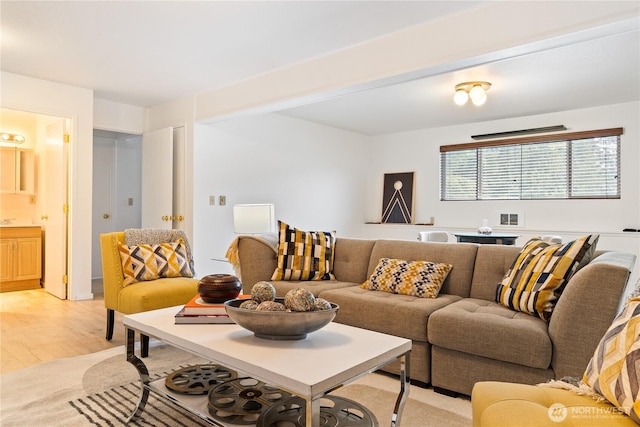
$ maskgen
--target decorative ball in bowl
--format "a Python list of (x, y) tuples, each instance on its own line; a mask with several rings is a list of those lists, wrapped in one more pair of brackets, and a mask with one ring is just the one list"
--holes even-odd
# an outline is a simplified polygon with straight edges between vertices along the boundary
[[(298, 340), (305, 339), (307, 334), (321, 329), (333, 320), (339, 308), (338, 304), (330, 303), (331, 307), (323, 310), (307, 311), (261, 311), (245, 309), (239, 307), (247, 299), (234, 299), (224, 303), (227, 313), (232, 320), (244, 328), (253, 332), (256, 337), (273, 340)], [(284, 304), (284, 298), (276, 298), (274, 302)]]

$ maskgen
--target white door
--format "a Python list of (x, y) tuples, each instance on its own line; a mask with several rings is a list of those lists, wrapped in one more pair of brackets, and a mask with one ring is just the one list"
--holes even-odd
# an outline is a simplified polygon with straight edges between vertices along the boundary
[(67, 119), (58, 119), (47, 126), (46, 131), (45, 157), (44, 161), (46, 181), (41, 193), (45, 196), (44, 212), (42, 216), (45, 232), (44, 286), (46, 291), (59, 298), (67, 299), (67, 229), (68, 207), (68, 143), (64, 143), (67, 126)]
[(113, 231), (112, 220), (114, 212), (112, 207), (113, 201), (114, 175), (114, 160), (115, 140), (106, 138), (94, 137), (93, 144), (93, 191), (92, 210), (93, 214), (92, 223), (92, 278), (102, 277), (101, 253), (99, 237), (101, 233), (107, 233)]
[(185, 187), (185, 127), (175, 127), (173, 134), (174, 138), (173, 145), (173, 206), (173, 224), (172, 228), (183, 230), (184, 218), (186, 209), (185, 200), (185, 193), (183, 190)]
[(143, 134), (142, 141), (142, 166), (141, 223), (143, 228), (172, 228), (173, 204), (173, 128), (170, 127)]

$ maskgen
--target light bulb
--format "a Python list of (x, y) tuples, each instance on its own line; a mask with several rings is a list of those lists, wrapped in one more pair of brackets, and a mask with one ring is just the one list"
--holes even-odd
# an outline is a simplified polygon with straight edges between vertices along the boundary
[(463, 89), (457, 89), (455, 93), (453, 99), (455, 104), (460, 105), (458, 106), (464, 105), (467, 101), (469, 97), (468, 93)]
[(481, 99), (484, 95), (486, 98), (485, 92), (482, 86), (480, 85), (474, 85), (469, 92), (469, 97), (474, 101), (477, 99)]
[(487, 98), (487, 96), (485, 92), (483, 90), (482, 93), (474, 98), (472, 96), (472, 103), (477, 106), (481, 106), (482, 105), (486, 102)]

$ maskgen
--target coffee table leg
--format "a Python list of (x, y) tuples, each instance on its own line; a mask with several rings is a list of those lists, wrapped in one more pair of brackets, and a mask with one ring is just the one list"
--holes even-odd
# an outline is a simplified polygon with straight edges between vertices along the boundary
[(305, 421), (307, 427), (316, 427), (320, 426), (320, 402), (321, 404), (320, 397), (316, 399), (305, 399), (306, 402)]
[(401, 420), (403, 409), (409, 394), (410, 382), (410, 360), (409, 353), (405, 353), (400, 359), (400, 392), (397, 399), (391, 421), (391, 426), (396, 427), (401, 425)]
[(129, 422), (141, 414), (143, 411), (148, 399), (149, 391), (147, 387), (150, 381), (149, 373), (145, 364), (134, 354), (135, 342), (135, 331), (126, 327), (127, 337), (126, 351), (127, 361), (135, 367), (138, 372), (141, 384), (141, 395), (133, 413), (128, 419)]

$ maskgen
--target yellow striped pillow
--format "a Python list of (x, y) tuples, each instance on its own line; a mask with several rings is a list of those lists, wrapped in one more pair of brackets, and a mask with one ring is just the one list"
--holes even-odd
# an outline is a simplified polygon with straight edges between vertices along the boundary
[(271, 280), (335, 280), (333, 269), (335, 237), (334, 233), (322, 231), (303, 231), (290, 226), (279, 220), (279, 235), (277, 267), (272, 276)]
[(581, 261), (592, 253), (599, 236), (595, 235), (588, 235), (562, 245), (549, 243), (536, 238), (526, 243), (496, 290), (496, 301), (513, 310), (530, 314), (539, 317), (545, 321), (549, 321), (557, 300), (571, 276), (578, 270)]

